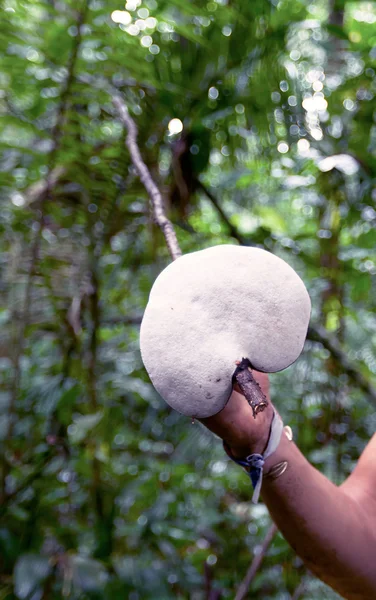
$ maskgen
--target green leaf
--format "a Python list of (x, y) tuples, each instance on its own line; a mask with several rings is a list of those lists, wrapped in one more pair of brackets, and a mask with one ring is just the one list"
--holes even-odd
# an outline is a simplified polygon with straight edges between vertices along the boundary
[(255, 212), (259, 215), (261, 219), (261, 223), (265, 228), (270, 229), (271, 232), (276, 233), (287, 233), (287, 225), (280, 212), (278, 212), (274, 207), (262, 206), (257, 208)]
[(78, 416), (74, 417), (73, 424), (69, 428), (69, 436), (72, 443), (78, 443), (85, 439), (90, 430), (92, 430), (101, 420), (103, 416), (103, 411), (98, 412), (93, 414)]
[(87, 557), (81, 556), (76, 554), (70, 557), (70, 561), (73, 574), (73, 582), (78, 591), (91, 592), (95, 592), (103, 589), (108, 579), (108, 574), (104, 566), (98, 561)]
[(64, 425), (68, 425), (71, 421), (72, 411), (75, 404), (79, 396), (81, 391), (81, 387), (77, 384), (76, 384), (62, 394), (58, 402), (57, 408), (57, 412), (60, 422)]
[(30, 553), (28, 554), (24, 554), (19, 557), (14, 568), (14, 588), (16, 597), (22, 600), (27, 598), (38, 589), (41, 583), (47, 578), (51, 571), (51, 565), (48, 558), (37, 554)]
[(365, 302), (368, 300), (371, 289), (372, 284), (371, 275), (366, 273), (362, 274), (360, 272), (354, 281), (354, 284), (351, 291), (351, 297), (354, 302)]

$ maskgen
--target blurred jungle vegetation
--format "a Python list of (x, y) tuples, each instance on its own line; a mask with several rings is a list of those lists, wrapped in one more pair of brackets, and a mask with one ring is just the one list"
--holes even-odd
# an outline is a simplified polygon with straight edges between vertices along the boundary
[[(305, 281), (313, 302), (312, 321), (304, 353), (287, 371), (271, 376), (273, 400), (309, 461), (338, 484), (350, 473), (376, 425), (376, 322), (375, 317), (376, 225), (376, 3), (340, 0), (126, 0), (2, 0), (0, 25), (1, 197), (0, 230), (0, 441), (0, 599), (43, 600), (51, 599), (210, 600), (233, 598), (254, 556), (258, 555), (271, 522), (264, 505), (250, 505), (250, 481), (224, 454), (220, 443), (200, 425), (172, 411), (155, 392), (139, 358), (139, 325), (153, 280), (170, 260), (163, 237), (153, 222), (149, 200), (124, 147), (126, 133), (113, 106), (108, 84), (119, 91), (138, 126), (141, 153), (162, 193), (184, 253), (222, 243), (256, 244), (288, 260)], [(336, 598), (335, 594), (309, 574), (281, 536), (276, 534), (246, 597), (272, 600)]]

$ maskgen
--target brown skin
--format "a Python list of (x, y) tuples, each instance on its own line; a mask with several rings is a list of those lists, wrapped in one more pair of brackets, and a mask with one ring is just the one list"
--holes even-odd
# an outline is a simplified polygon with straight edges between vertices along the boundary
[(202, 423), (212, 431), (227, 442), (231, 448), (234, 455), (240, 457), (248, 455), (250, 446), (254, 452), (262, 452), (266, 446), (269, 434), (271, 421), (273, 413), (273, 409), (270, 399), (268, 374), (252, 371), (252, 374), (260, 386), (263, 392), (269, 401), (269, 405), (264, 411), (259, 413), (255, 420), (253, 417), (252, 409), (236, 384), (232, 394), (226, 406), (218, 413), (211, 417), (201, 419)]
[[(289, 466), (285, 473), (276, 480), (264, 479), (262, 487), (262, 497), (270, 512), (273, 519), (288, 542), (312, 572), (348, 600), (376, 600), (376, 433), (363, 452), (355, 469), (343, 484), (337, 487), (310, 464), (295, 445), (284, 434), (277, 450), (265, 463), (265, 472), (281, 460), (288, 460)], [(234, 455), (240, 458), (254, 452), (263, 452), (267, 442), (273, 410), (271, 402), (266, 410), (253, 419), (252, 411), (245, 398), (235, 389), (225, 407), (218, 415), (201, 420), (205, 425), (228, 443)], [(270, 402), (268, 375), (252, 371), (254, 375)]]

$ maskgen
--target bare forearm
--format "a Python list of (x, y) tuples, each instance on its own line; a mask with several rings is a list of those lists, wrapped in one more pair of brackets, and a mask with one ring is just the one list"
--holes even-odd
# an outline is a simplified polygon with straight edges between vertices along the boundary
[[(348, 600), (375, 600), (376, 592), (376, 434), (362, 454), (354, 471), (342, 486), (337, 487), (316, 470), (305, 458), (296, 446), (283, 434), (277, 450), (265, 461), (265, 470), (266, 475), (271, 467), (282, 461), (288, 460), (288, 469), (278, 479), (263, 478), (262, 496), (274, 520), (286, 539), (313, 572)], [(255, 420), (246, 399), (234, 390), (225, 408), (220, 413), (202, 421), (226, 442), (234, 458), (242, 459), (252, 453), (264, 453), (268, 440), (273, 412), (272, 403)], [(267, 375), (252, 371), (269, 400)]]
[(262, 496), (274, 520), (286, 539), (311, 570), (348, 600), (374, 600), (376, 596), (376, 544), (375, 525), (370, 523), (369, 513), (363, 509), (362, 504), (349, 495), (344, 489), (338, 488), (313, 467), (304, 457), (294, 443), (289, 442), (284, 435), (277, 452), (268, 459), (265, 466), (266, 473), (271, 465), (285, 459), (290, 464), (284, 474), (275, 480), (264, 478)]

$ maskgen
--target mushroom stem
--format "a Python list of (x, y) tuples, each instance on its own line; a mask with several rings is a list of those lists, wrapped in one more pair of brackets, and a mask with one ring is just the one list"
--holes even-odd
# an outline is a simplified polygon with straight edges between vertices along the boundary
[(248, 358), (242, 358), (242, 360), (237, 362), (237, 367), (233, 375), (233, 382), (236, 382), (239, 387), (241, 392), (245, 397), (252, 409), (254, 418), (268, 406), (268, 402), (258, 383), (253, 376), (251, 372), (252, 365)]

